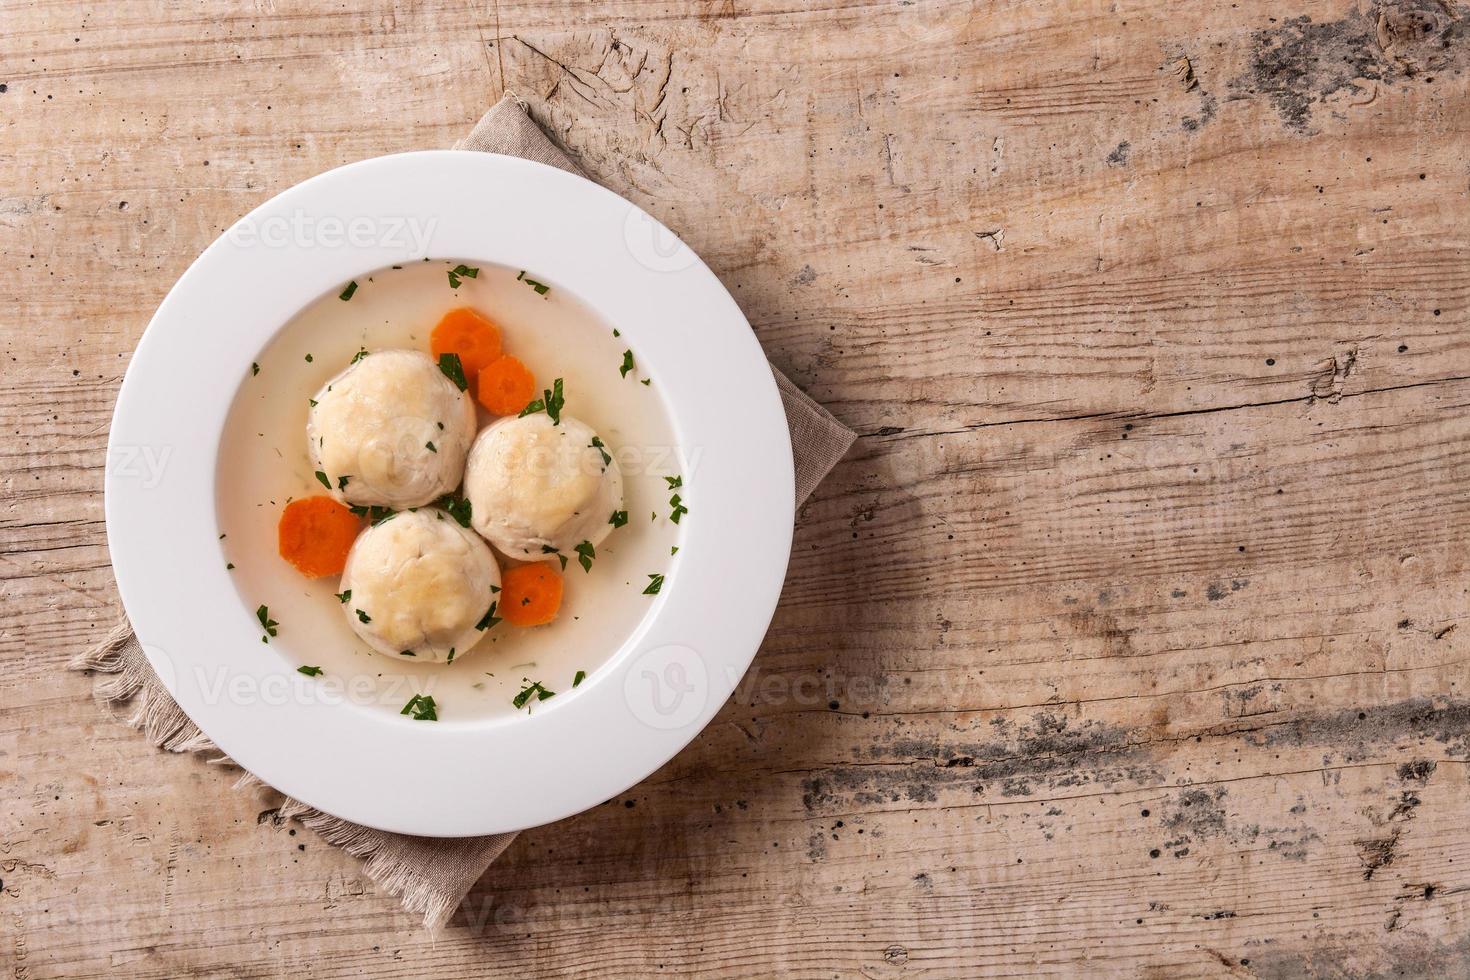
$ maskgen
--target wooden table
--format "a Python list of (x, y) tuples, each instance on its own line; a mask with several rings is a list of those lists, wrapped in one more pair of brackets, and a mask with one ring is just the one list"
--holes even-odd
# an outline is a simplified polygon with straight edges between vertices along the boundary
[[(1458, 977), (1470, 972), (1466, 520), (1470, 520), (1469, 7), (1430, 0), (992, 3), (682, 0), (562, 5), (541, 0), (299, 3), (0, 0), (0, 413), (4, 442), (0, 520), (0, 959), (14, 978), (117, 976), (1012, 975)], [(88, 679), (62, 667), (117, 616), (100, 496), (110, 411), (130, 354), (154, 307), (195, 255), (242, 212), (309, 175), (373, 154), (450, 144), (508, 88), (593, 172), (682, 233), (738, 297), (774, 362), (863, 434), (856, 449), (802, 510), (783, 605), (748, 678), (690, 749), (623, 798), (519, 838), (436, 942), (364, 877), (356, 861), (273, 817), (276, 798), (195, 757), (164, 756), (91, 703)]]

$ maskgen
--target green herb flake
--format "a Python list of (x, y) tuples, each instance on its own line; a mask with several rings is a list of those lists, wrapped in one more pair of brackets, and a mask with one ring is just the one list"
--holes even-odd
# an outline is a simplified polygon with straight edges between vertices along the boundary
[[(370, 354), (370, 352), (364, 347), (359, 349), (354, 355), (349, 363), (354, 364), (358, 362)], [(329, 386), (328, 390), (331, 390)]]
[[(683, 503), (680, 494), (674, 492), (670, 499), (671, 512), (670, 517), (673, 523), (678, 524), (682, 516), (690, 511)], [(683, 487), (682, 475), (663, 477), (670, 489), (675, 490)]]
[(433, 697), (429, 695), (415, 694), (407, 703), (399, 714), (412, 716), (413, 720), (422, 721), (426, 720), (437, 721), (437, 707)]
[(416, 653), (411, 650), (404, 650), (400, 652), (400, 656), (407, 657), (416, 657)]
[(358, 283), (352, 279), (339, 295), (339, 299), (343, 301), (350, 301), (358, 288)]
[(274, 637), (278, 635), (278, 623), (270, 618), (268, 607), (263, 604), (258, 607), (256, 613), (257, 617), (263, 629), (268, 637)]
[(478, 278), (479, 267), (469, 267), (461, 263), (447, 273), (449, 285), (454, 289), (458, 289), (461, 284), (462, 278)]
[(308, 353), (305, 356), (305, 360), (308, 364), (313, 362), (313, 358), (312, 354)]
[(498, 601), (492, 601), (486, 613), (476, 625), (476, 629), (482, 631), (491, 628), (503, 620), (496, 616)]
[(641, 380), (641, 384), (645, 386), (651, 386), (651, 379), (645, 378)]
[(455, 657), (456, 653), (455, 648), (450, 648), (447, 656), (446, 663), (452, 663)]
[(574, 548), (579, 557), (579, 562), (584, 569), (584, 572), (589, 572), (596, 555), (594, 545), (589, 541), (583, 541)]
[(313, 399), (308, 399), (310, 407), (316, 407), (318, 404), (317, 400)]
[(664, 583), (665, 576), (662, 574), (655, 573), (648, 576), (651, 580), (647, 587), (643, 590), (643, 595), (654, 595), (659, 594)]
[(341, 604), (345, 604), (350, 600), (352, 593), (350, 589), (334, 594), (334, 595)]
[(232, 563), (227, 563), (226, 570), (233, 570), (236, 566)]
[(556, 553), (560, 563), (560, 568), (563, 572), (566, 568), (568, 563), (568, 556), (560, 553)]
[(258, 375), (260, 371), (260, 368), (257, 362), (252, 362), (251, 368), (252, 372), (252, 376)]
[(626, 378), (629, 372), (634, 371), (634, 360), (632, 350), (624, 350), (622, 362), (620, 368), (620, 376)]
[(627, 510), (619, 510), (613, 512), (609, 520), (609, 524), (616, 528), (625, 526), (629, 521)]
[(617, 338), (621, 336), (620, 331), (616, 328), (614, 328), (612, 333), (614, 338)]
[(671, 556), (677, 555), (679, 551), (679, 546), (672, 546), (670, 551)]
[(340, 490), (344, 490), (349, 482), (349, 476), (343, 475), (338, 477), (338, 483), (337, 488)]
[(461, 392), (467, 390), (468, 384), (461, 360), (457, 353), (446, 352), (440, 355), (438, 363), (441, 372), (453, 382)]
[(315, 474), (316, 479), (328, 490), (332, 489), (332, 485), (330, 480), (327, 476), (324, 471), (317, 470)]
[(429, 441), (430, 442), (426, 442), (425, 447), (430, 451), (437, 454), (437, 450), (433, 442)]
[(524, 417), (541, 412), (545, 411), (545, 403), (539, 399), (530, 401), (525, 408), (519, 413), (518, 417)]
[(539, 701), (543, 701), (554, 696), (555, 692), (549, 690), (538, 681), (531, 682), (515, 695), (512, 701), (513, 706), (518, 709), (525, 707), (533, 697)]
[(517, 280), (522, 281), (533, 288), (538, 295), (545, 295), (550, 289), (549, 285), (527, 277), (524, 270), (518, 273)]
[(587, 676), (587, 672), (584, 670), (578, 670), (574, 676), (572, 687), (574, 688), (580, 685)]
[(451, 493), (444, 496), (435, 501), (433, 506), (443, 509), (461, 526), (467, 528), (471, 527), (472, 507), (471, 502), (466, 498), (457, 496)]
[(552, 389), (543, 390), (543, 399), (544, 409), (555, 425), (560, 425), (560, 413), (564, 405), (563, 378), (558, 378), (554, 380)]
[(297, 667), (297, 672), (309, 676), (319, 676), (323, 674), (323, 669), (319, 666), (312, 666), (305, 665)]
[(589, 448), (595, 448), (599, 450), (603, 460), (604, 467), (610, 463), (612, 459), (601, 439), (597, 436), (593, 436), (590, 443)]
[(361, 623), (367, 624), (371, 622), (371, 617), (364, 611), (360, 609), (355, 610), (356, 615)]

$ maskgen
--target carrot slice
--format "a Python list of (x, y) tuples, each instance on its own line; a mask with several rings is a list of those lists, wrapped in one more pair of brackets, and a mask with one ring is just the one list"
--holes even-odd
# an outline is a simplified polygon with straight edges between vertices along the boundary
[(515, 626), (536, 626), (548, 623), (556, 618), (563, 596), (563, 577), (546, 562), (516, 566), (505, 570), (502, 576), (497, 614)]
[(497, 415), (511, 415), (519, 413), (535, 398), (536, 392), (534, 375), (520, 360), (510, 355), (503, 355), (480, 370), (477, 392), (478, 401), (489, 411)]
[(468, 380), (472, 382), (479, 371), (502, 354), (501, 334), (496, 324), (472, 308), (462, 307), (451, 310), (445, 314), (431, 334), (431, 351), (435, 360), (445, 353), (458, 354)]
[(291, 501), (282, 512), (278, 525), (278, 549), (281, 556), (305, 576), (313, 578), (339, 574), (343, 571), (348, 553), (361, 527), (361, 519), (346, 506), (327, 496), (315, 496)]

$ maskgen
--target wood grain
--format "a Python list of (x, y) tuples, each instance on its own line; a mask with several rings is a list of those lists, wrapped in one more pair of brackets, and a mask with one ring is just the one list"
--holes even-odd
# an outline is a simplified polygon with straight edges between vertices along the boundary
[[(1426, 0), (1255, 2), (826, 2), (675, 0), (566, 6), (541, 0), (214, 4), (0, 0), (0, 365), (0, 657), (0, 958), (13, 978), (116, 976), (835, 976), (1440, 977), (1470, 973), (1470, 693), (1466, 689), (1470, 348), (1469, 7)], [(173, 280), (212, 238), (253, 205), (320, 170), (382, 152), (451, 144), (507, 88), (592, 172), (682, 233), (738, 297), (774, 361), (864, 436), (802, 512), (784, 602), (752, 671), (710, 728), (683, 754), (623, 798), (519, 838), (436, 941), (362, 877), (354, 861), (275, 817), (273, 797), (196, 758), (162, 756), (90, 702), (88, 681), (61, 668), (117, 615), (100, 495), (111, 406), (137, 337)]]

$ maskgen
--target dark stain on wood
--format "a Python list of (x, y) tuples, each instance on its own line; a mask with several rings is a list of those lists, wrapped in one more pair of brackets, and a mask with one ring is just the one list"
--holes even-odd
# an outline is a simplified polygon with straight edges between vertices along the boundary
[(1431, 0), (1379, 0), (1363, 12), (1355, 12), (1339, 20), (1317, 23), (1304, 14), (1254, 34), (1248, 71), (1229, 83), (1233, 98), (1267, 97), (1287, 129), (1303, 134), (1310, 132), (1314, 108), (1343, 93), (1368, 94), (1366, 83), (1396, 84), (1430, 72), (1462, 68), (1465, 64), (1464, 8)]

